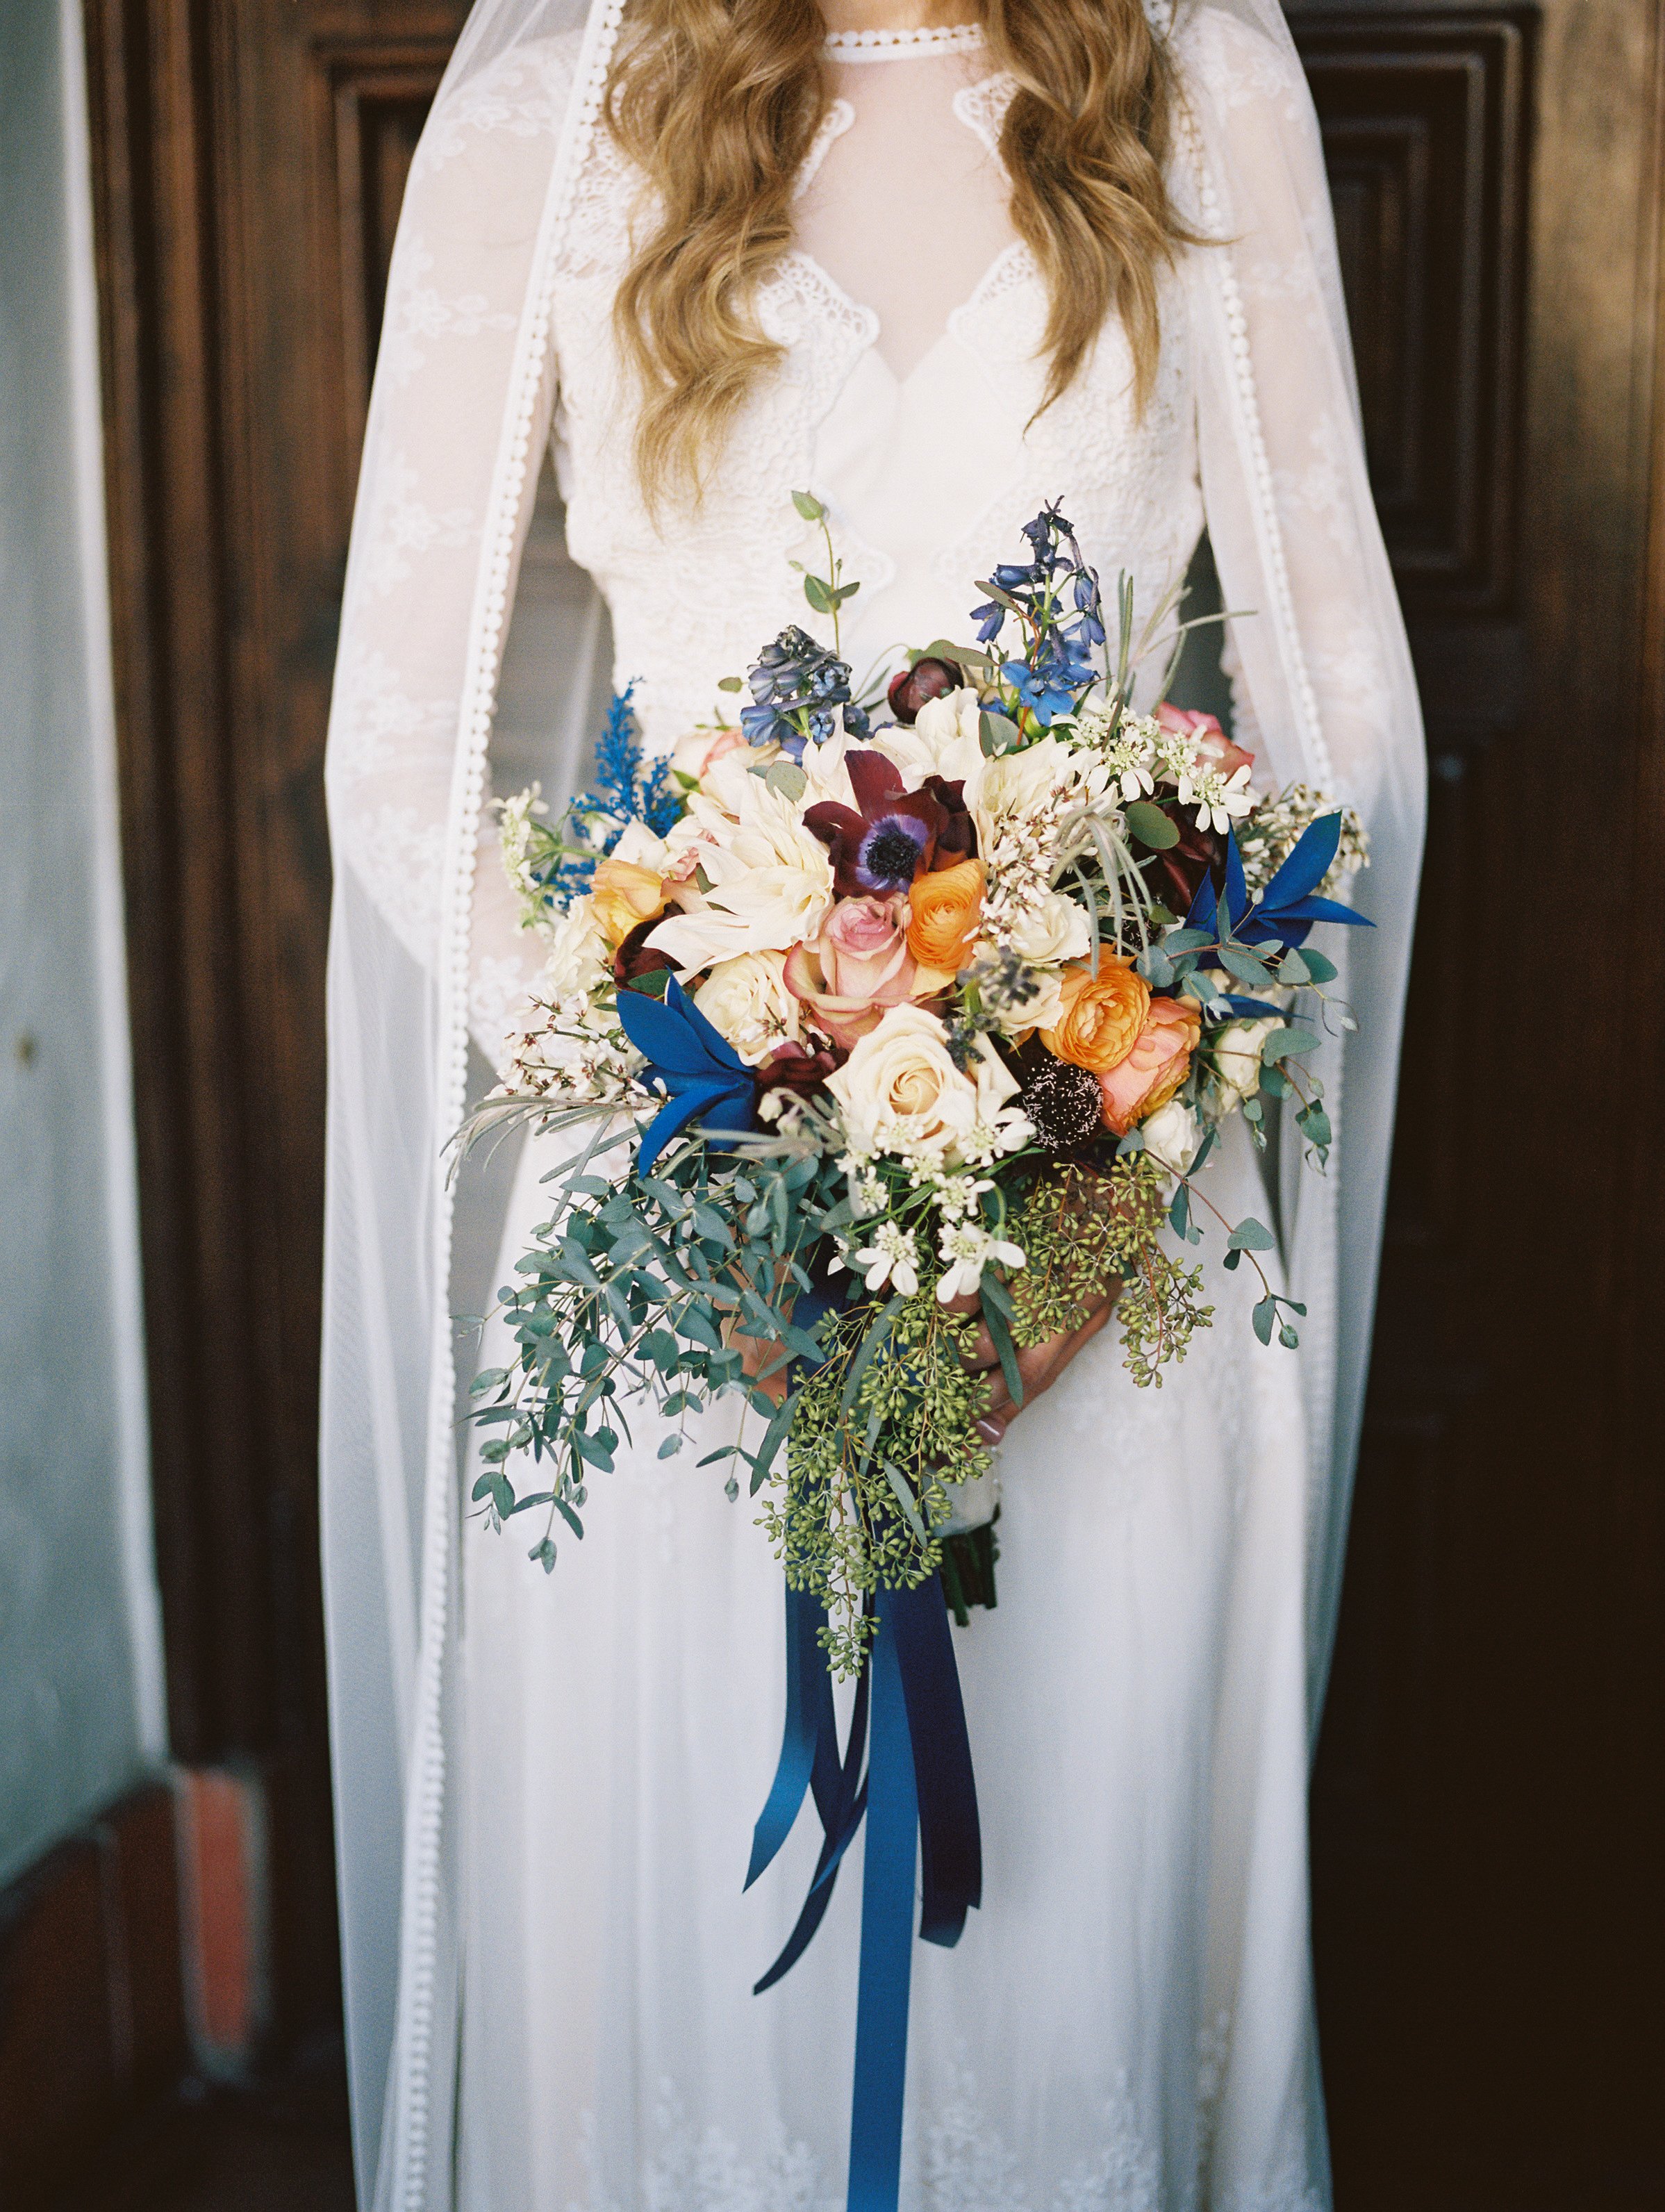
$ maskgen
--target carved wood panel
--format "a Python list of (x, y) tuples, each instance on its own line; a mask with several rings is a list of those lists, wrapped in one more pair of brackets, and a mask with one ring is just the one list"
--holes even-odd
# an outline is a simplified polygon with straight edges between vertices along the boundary
[(1302, 23), (1302, 52), (1322, 124), (1350, 316), (1354, 327), (1366, 439), (1380, 514), (1409, 613), (1499, 611), (1508, 604), (1514, 556), (1520, 255), (1523, 250), (1530, 15)]

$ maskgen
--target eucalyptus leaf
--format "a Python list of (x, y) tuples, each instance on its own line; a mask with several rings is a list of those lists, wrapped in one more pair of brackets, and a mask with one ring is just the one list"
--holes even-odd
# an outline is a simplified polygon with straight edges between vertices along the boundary
[(1263, 1061), (1273, 1063), (1291, 1057), (1299, 1057), (1317, 1048), (1322, 1040), (1315, 1031), (1301, 1024), (1291, 1024), (1269, 1036), (1262, 1048)]
[[(984, 1297), (982, 1310), (983, 1322), (995, 1349), (1007, 1390), (1015, 1407), (1021, 1407), (1024, 1403), (1024, 1390), (1016, 1345), (1006, 1315), (1000, 1311), (999, 1304)], [(985, 1283), (993, 1270), (985, 1269)]]
[(793, 502), (799, 516), (806, 521), (813, 523), (823, 520), (827, 512), (825, 505), (809, 492), (794, 490), (791, 494)]
[(793, 805), (801, 800), (807, 788), (808, 779), (802, 768), (789, 761), (782, 759), (769, 763), (764, 779), (768, 786)]
[(994, 757), (1010, 751), (1022, 744), (1022, 733), (1018, 726), (1004, 714), (985, 708), (979, 714), (979, 732), (981, 749), (986, 757)]
[(1265, 988), (1272, 983), (1271, 973), (1256, 956), (1235, 945), (1224, 945), (1219, 956), (1223, 966), (1237, 979)]
[(1231, 1231), (1228, 1242), (1229, 1250), (1263, 1251), (1275, 1249), (1275, 1239), (1268, 1229), (1253, 1217), (1246, 1217)]
[(1180, 830), (1161, 809), (1146, 799), (1132, 802), (1125, 810), (1125, 818), (1128, 830), (1141, 844), (1152, 850), (1166, 850), (1178, 845)]

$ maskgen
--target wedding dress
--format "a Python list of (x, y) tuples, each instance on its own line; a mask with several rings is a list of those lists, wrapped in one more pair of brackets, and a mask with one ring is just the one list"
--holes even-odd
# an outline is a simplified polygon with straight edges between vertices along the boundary
[[(530, 41), (473, 73), (424, 142), (434, 170), (491, 137), (511, 169), (562, 115), (580, 143), (534, 332), (549, 359), (503, 448), (526, 479), (550, 420), (569, 556), (605, 596), (614, 664), (655, 750), (708, 720), (763, 642), (806, 613), (793, 562), (817, 555), (790, 492), (822, 498), (849, 580), (842, 647), (860, 674), (910, 642), (965, 635), (975, 580), (1018, 552), (1019, 525), (1057, 497), (1107, 584), (1126, 571), (1145, 611), (1183, 574), (1206, 526), (1227, 582), (1261, 584), (1277, 604), (1231, 626), (1238, 730), (1272, 784), (1301, 775), (1356, 798), (1379, 843), (1361, 898), (1401, 948), (1415, 851), (1415, 707), (1334, 349), (1334, 277), (1310, 220), (1310, 114), (1291, 52), (1224, 6), (1193, 9), (1173, 28), (1183, 106), (1172, 186), (1185, 220), (1237, 258), (1221, 344), (1214, 245), (1184, 252), (1163, 283), (1160, 360), (1142, 410), (1114, 321), (1065, 395), (1041, 414), (1045, 289), (1010, 225), (998, 134), (1010, 91), (969, 31), (830, 40), (831, 106), (799, 183), (797, 236), (756, 301), (781, 362), (754, 393), (699, 505), (652, 517), (635, 481), (630, 388), (611, 323), (638, 188), (592, 111), (597, 32)], [(380, 2204), (488, 2212), (830, 2212), (842, 2203), (854, 2025), (860, 1844), (810, 1952), (763, 1998), (750, 1992), (795, 1918), (815, 1855), (807, 1824), (752, 1893), (739, 1888), (778, 1747), (783, 1682), (781, 1576), (750, 1506), (685, 1456), (662, 1462), (646, 1420), (546, 1581), (516, 1539), (465, 1516), (469, 1460), (405, 1435), (398, 1376), (362, 1353), (326, 1366), (326, 1486), (349, 1982), (363, 2185)], [(1205, 1243), (1215, 1320), (1158, 1392), (1132, 1386), (1112, 1328), (1013, 1426), (1000, 1453), (1000, 1603), (954, 1636), (979, 1779), (985, 1894), (955, 1951), (915, 1946), (902, 2197), (908, 2212), (1319, 2212), (1329, 2201), (1307, 1948), (1304, 1777), (1335, 1577), (1336, 1309), (1348, 1274), (1330, 1194), (1286, 1151), (1269, 1183), (1239, 1121), (1204, 1179), (1221, 1212), (1279, 1218), (1284, 1279), (1314, 1316), (1301, 1355), (1260, 1346), (1248, 1323), (1255, 1291)], [(374, 963), (337, 946), (335, 1018), (361, 1040), (380, 969), (423, 961), (460, 895), (471, 919), (448, 987), (489, 1055), (535, 967), (512, 925), (485, 828), (436, 889), (421, 783), (422, 703), (392, 677), (392, 631), (367, 619), (343, 642), (331, 795), (349, 900), (381, 917)], [(388, 600), (442, 540), (480, 541), (478, 516), (423, 496), (414, 456), (386, 439), (354, 562)], [(416, 381), (428, 353), (513, 313), (432, 281), (445, 240), (406, 219), (380, 375)], [(349, 1101), (337, 1115), (331, 1176), (359, 1200), (334, 1220), (337, 1308), (410, 1297), (397, 1252), (364, 1232), (374, 1168)], [(544, 1214), (551, 1140), (533, 1141), (475, 1237), (501, 1283)], [(1347, 1101), (1364, 1133), (1388, 1115), (1402, 949), (1353, 995), (1389, 1048)], [(1247, 238), (1203, 151), (1208, 134), (1236, 131), (1271, 178)], [(567, 721), (544, 762), (566, 776), (599, 635), (588, 613), (566, 626)], [(388, 1841), (367, 1840), (369, 1802), (404, 1803), (402, 1898), (387, 1929)], [(482, 569), (475, 635), (501, 638), (513, 550)], [(374, 1733), (363, 1612), (386, 1638), (392, 1727)], [(1243, 454), (1285, 527), (1270, 541), (1237, 505)], [(428, 1474), (366, 1486), (355, 1470), (392, 1450)], [(488, 763), (484, 735), (450, 779), (477, 805)], [(1261, 403), (1244, 428), (1243, 393), (1253, 319)], [(503, 1364), (491, 1322), (459, 1365)], [(506, 784), (520, 765), (501, 733), (489, 768)], [(1310, 370), (1317, 337), (1332, 347), (1328, 384)], [(738, 1417), (718, 1407), (708, 1450)]]

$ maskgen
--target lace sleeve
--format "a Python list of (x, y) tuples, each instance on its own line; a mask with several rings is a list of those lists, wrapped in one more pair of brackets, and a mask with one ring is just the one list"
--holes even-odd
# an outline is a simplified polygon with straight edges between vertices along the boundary
[[(465, 86), (436, 112), (413, 165), (395, 249), (347, 583), (325, 770), (335, 866), (353, 875), (401, 946), (430, 975), (437, 969), (444, 847), (482, 534), (479, 395), (505, 386), (532, 240), (539, 222), (571, 74), (569, 40), (524, 48)], [(471, 1020), (480, 1044), (494, 1060), (501, 1053), (507, 1008), (533, 979), (535, 962), (495, 860), (495, 836), (479, 854), (471, 929)], [(536, 434), (544, 436), (553, 394), (547, 392)]]
[(1230, 626), (1234, 685), (1267, 781), (1306, 781), (1347, 799), (1361, 812), (1370, 839), (1370, 864), (1355, 894), (1375, 926), (1326, 938), (1358, 1026), (1333, 1031), (1315, 1059), (1337, 1136), (1325, 1176), (1303, 1171), (1298, 1131), (1284, 1128), (1279, 1192), (1285, 1258), (1310, 1309), (1300, 1352), (1312, 1454), (1308, 1623), (1312, 1712), (1319, 1711), (1340, 1586), (1352, 1476), (1368, 1363), (1423, 826), (1425, 775), (1420, 715), (1407, 640), (1370, 490), (1318, 125), (1297, 56), (1274, 0), (1188, 0), (1172, 35), (1182, 91), (1175, 185), (1205, 243), (1187, 257), (1196, 339), (1199, 444), (1206, 515), (1226, 606), (1246, 613)]
[[(1317, 124), (1304, 78), (1286, 38), (1275, 42), (1229, 7), (1206, 2), (1183, 17), (1176, 33), (1198, 228), (1216, 242), (1193, 255), (1224, 321), (1224, 341), (1203, 364), (1201, 441), (1206, 506), (1228, 605), (1254, 607), (1254, 618), (1234, 624), (1231, 651), (1254, 718), (1276, 750), (1279, 729), (1300, 732), (1303, 759), (1274, 762), (1279, 774), (1303, 773), (1344, 793), (1370, 820), (1387, 809), (1419, 811), (1420, 720), (1403, 627), (1366, 477), (1357, 398)], [(1254, 465), (1259, 501), (1239, 497), (1243, 452)]]

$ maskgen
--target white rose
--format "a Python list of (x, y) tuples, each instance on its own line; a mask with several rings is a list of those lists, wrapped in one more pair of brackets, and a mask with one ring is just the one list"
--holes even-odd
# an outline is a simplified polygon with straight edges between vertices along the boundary
[(799, 1037), (801, 1013), (799, 1003), (787, 988), (784, 979), (784, 957), (778, 951), (744, 954), (718, 963), (694, 994), (694, 1004), (747, 1063), (755, 1065), (781, 1042)]
[[(945, 1029), (936, 1016), (910, 1003), (887, 1008), (878, 1026), (857, 1042), (846, 1064), (828, 1079), (828, 1088), (840, 1103), (853, 1151), (864, 1157), (884, 1152), (947, 1158), (981, 1121), (992, 1121), (1000, 1097), (992, 1095), (987, 1114), (979, 1091), (986, 1086), (994, 1095), (999, 1079), (980, 1066), (977, 1083), (957, 1069), (948, 1052)], [(1007, 1087), (999, 1097), (1008, 1096), (1016, 1085), (1002, 1066)]]
[(574, 900), (550, 931), (550, 948), (541, 986), (547, 996), (554, 1000), (580, 994), (587, 996), (611, 981), (611, 953), (607, 940), (596, 917), (591, 899), (586, 894)]
[(1034, 1029), (1057, 1028), (1064, 1016), (1063, 976), (1060, 969), (1027, 967), (1023, 971), (1024, 982), (1034, 987), (1028, 996), (991, 1015), (996, 1027), (1005, 1035), (1016, 1036)]
[(1011, 933), (1010, 945), (1024, 960), (1048, 966), (1089, 958), (1092, 937), (1087, 913), (1075, 900), (1061, 891), (1045, 892), (1037, 908), (1018, 922)]
[(1274, 1030), (1285, 1026), (1279, 1018), (1265, 1017), (1236, 1021), (1224, 1027), (1208, 1046), (1216, 1068), (1215, 1086), (1222, 1115), (1231, 1110), (1243, 1101), (1259, 1093), (1261, 1052), (1266, 1040)]
[(914, 725), (885, 726), (873, 732), (872, 743), (899, 767), (914, 787), (933, 772), (950, 781), (963, 781), (973, 775), (983, 761), (980, 736), (980, 702), (975, 689), (966, 686), (928, 701), (921, 708)]
[(1147, 1151), (1158, 1164), (1176, 1176), (1185, 1174), (1194, 1159), (1201, 1141), (1201, 1128), (1194, 1108), (1177, 1099), (1172, 1099), (1139, 1125)]
[(699, 783), (716, 760), (745, 746), (745, 739), (738, 729), (726, 726), (694, 730), (679, 738), (671, 750), (668, 763), (673, 772), (692, 782)]
[(1055, 1029), (1062, 1024), (1065, 1010), (1063, 976), (1060, 969), (1030, 968), (1025, 972), (1025, 980), (1039, 987), (1029, 998), (1000, 1019), (1000, 1026), (1006, 1034), (1016, 1034), (1030, 1029)]

